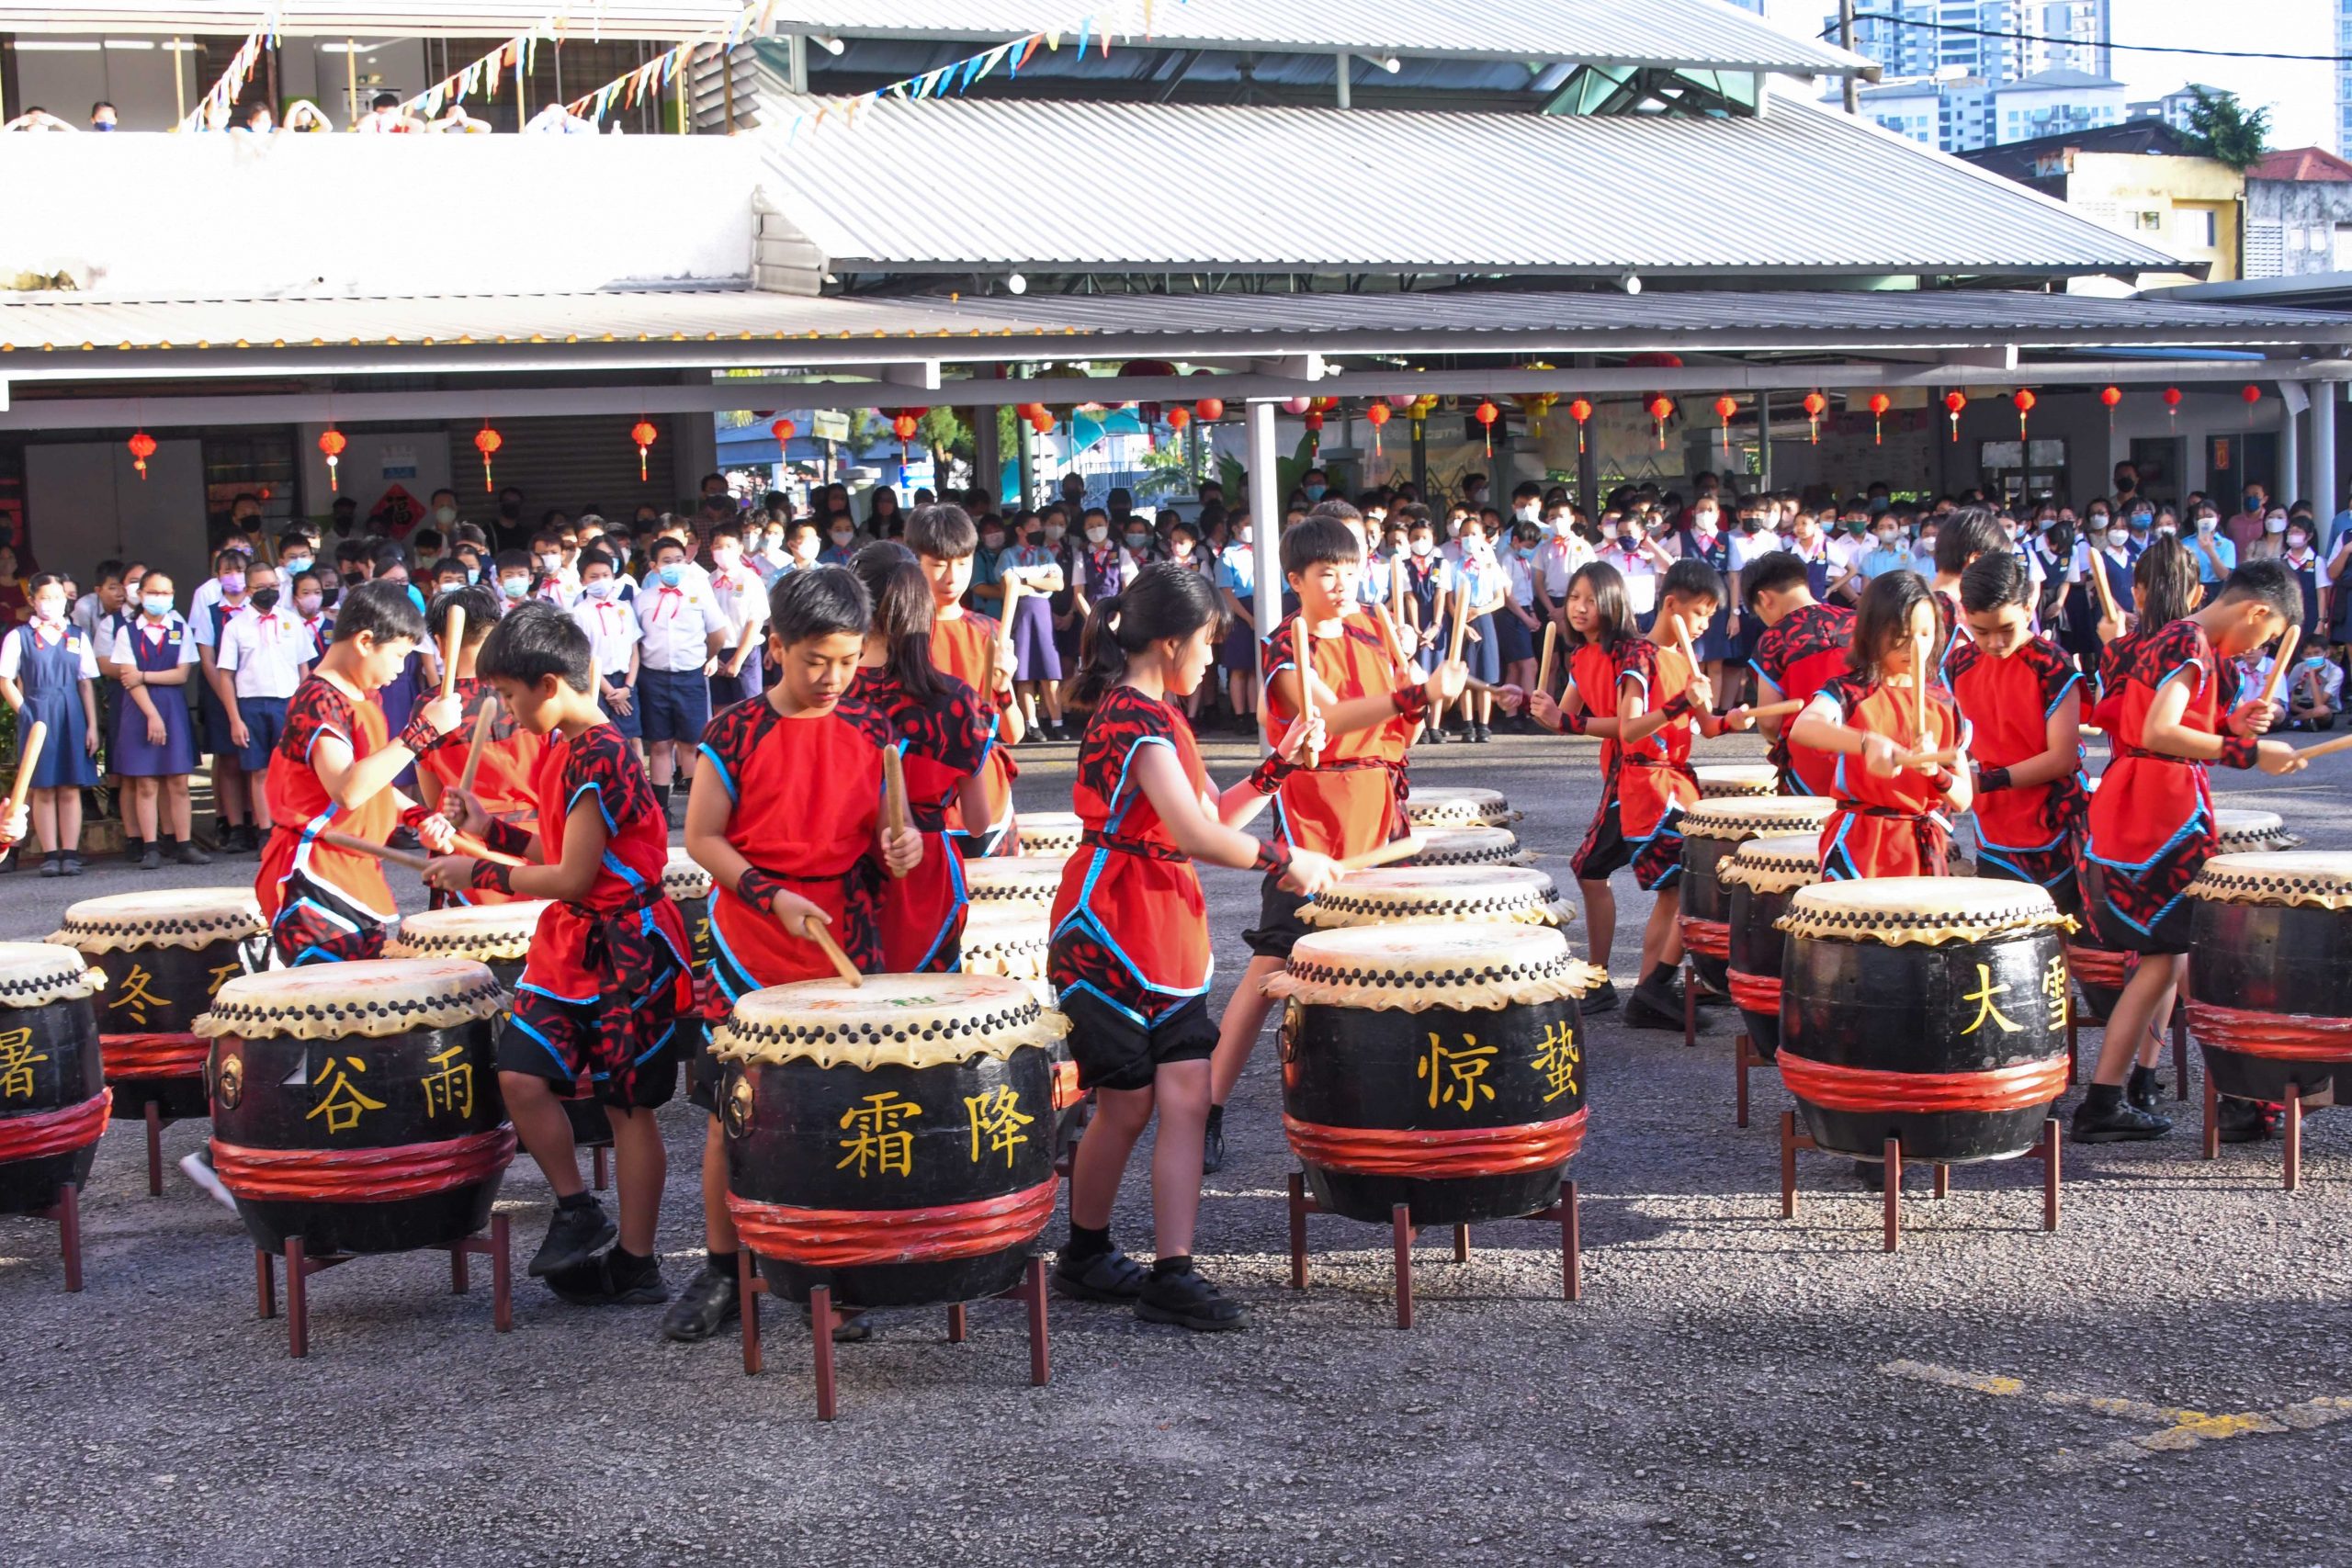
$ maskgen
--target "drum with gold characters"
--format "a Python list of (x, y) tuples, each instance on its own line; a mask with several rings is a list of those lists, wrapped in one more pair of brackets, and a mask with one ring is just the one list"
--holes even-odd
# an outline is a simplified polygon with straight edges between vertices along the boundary
[[(1057, 1008), (1046, 969), (1050, 945), (1050, 930), (1046, 918), (1027, 910), (992, 908), (976, 908), (967, 919), (962, 942), (961, 969), (967, 974), (1008, 976), (1029, 984), (1044, 1007)], [(1063, 1145), (1075, 1134), (1084, 1094), (1078, 1086), (1078, 1072), (1065, 1036), (1056, 1038), (1049, 1048), (1053, 1058), (1053, 1107), (1058, 1118), (1057, 1133)]]
[(107, 973), (107, 983), (94, 999), (115, 1117), (139, 1120), (151, 1101), (167, 1121), (206, 1116), (203, 1072), (209, 1043), (193, 1026), (225, 981), (266, 965), (267, 929), (250, 887), (162, 889), (81, 900), (69, 907), (60, 928), (47, 940), (74, 949)]
[(2067, 973), (2060, 937), (2065, 923), (2045, 889), (2021, 883), (1973, 878), (1921, 877), (1821, 883), (1794, 891), (1780, 925), (1787, 939), (1782, 964), (1778, 1067), (1819, 1147), (1876, 1160), (1889, 1137), (1899, 1138), (1906, 1159), (1951, 1164), (2013, 1157), (2036, 1148), (2052, 1105), (2066, 1089)]
[(1702, 800), (1744, 796), (1749, 797), (1773, 795), (1779, 794), (1779, 770), (1769, 761), (1700, 764), (1692, 770)]
[(1495, 922), (1359, 927), (1311, 932), (1297, 941), (1285, 970), (1267, 980), (1266, 992), (1288, 1002), (1282, 1037), (1284, 1128), (1320, 1206), (1360, 1220), (1386, 1224), (1396, 1203), (1407, 1203), (1417, 1224), (1468, 1223), (1536, 1213), (1557, 1199), (1563, 1170), (1586, 1132), (1584, 1041), (1578, 1001), (1600, 974), (1572, 956), (1562, 932), (1541, 925)]
[(1049, 914), (1063, 874), (1064, 860), (1054, 855), (1025, 855), (969, 857), (961, 865), (972, 914), (989, 908), (1027, 909), (1041, 919)]
[(85, 1184), (107, 1121), (111, 1096), (104, 1081), (99, 1031), (92, 1003), (107, 978), (71, 948), (38, 942), (0, 942), (0, 1213), (39, 1213), (55, 1203), (60, 1188)]
[(507, 995), (485, 965), (472, 960), (440, 958), (355, 961), (265, 972), (229, 980), (197, 1027), (214, 1041), (208, 1075), (213, 1104), (212, 1161), (256, 1247), (281, 1254), (288, 1237), (301, 1237), (306, 1254), (393, 1252), (449, 1246), (483, 1228), (516, 1145), (499, 1094), (492, 1042)]
[(1523, 849), (1517, 836), (1510, 829), (1487, 827), (1417, 829), (1422, 848), (1402, 863), (1416, 866), (1513, 866), (1530, 864), (1534, 857)]
[(670, 851), (662, 879), (662, 894), (678, 907), (688, 935), (690, 958), (698, 976), (707, 971), (714, 952), (707, 908), (712, 881), (708, 872), (690, 857), (683, 847), (673, 847)]
[(1717, 877), (1717, 863), (1736, 852), (1738, 846), (1750, 839), (1819, 830), (1834, 808), (1834, 801), (1816, 796), (1736, 795), (1702, 800), (1684, 813), (1679, 828), (1683, 839), (1679, 924), (1687, 954), (1704, 988), (1720, 996), (1726, 993), (1730, 932), (1726, 897)]
[(1338, 929), (1356, 926), (1501, 921), (1546, 926), (1565, 925), (1573, 919), (1573, 906), (1561, 898), (1550, 874), (1532, 867), (1507, 865), (1384, 866), (1350, 874), (1300, 908), (1300, 920), (1309, 928)]
[(1475, 827), (1507, 828), (1521, 819), (1522, 814), (1511, 808), (1502, 792), (1480, 787), (1423, 785), (1413, 788), (1403, 805), (1408, 820), (1417, 829), (1453, 829)]
[(835, 1302), (866, 1308), (969, 1301), (1011, 1289), (1055, 1206), (1051, 1047), (1068, 1027), (1024, 980), (969, 974), (874, 975), (855, 987), (835, 978), (766, 988), (742, 996), (712, 1038), (721, 1069), (718, 1102), (725, 1139), (729, 1210), (772, 1289), (797, 1302), (828, 1285)]
[(2260, 852), (2217, 855), (2207, 862), (2187, 893), (2193, 899), (2188, 1015), (2215, 1089), (2222, 1096), (2282, 1102), (2290, 1084), (2311, 1096), (2333, 1081), (2336, 1102), (2352, 1101), (2352, 853)]
[[(2112, 1010), (2137, 958), (2133, 954), (2102, 946), (2086, 925), (2068, 938), (2067, 953), (2082, 1002), (2081, 1021), (2102, 1025)], [(2295, 850), (2303, 841), (2287, 829), (2279, 815), (2260, 809), (2216, 808), (2214, 817), (2219, 855)]]
[(1080, 850), (1084, 824), (1075, 812), (1019, 812), (1016, 821), (1020, 856), (1066, 860)]
[(1784, 938), (1778, 925), (1794, 891), (1819, 883), (1817, 832), (1805, 832), (1747, 840), (1731, 857), (1716, 861), (1716, 874), (1725, 895), (1728, 936), (1727, 988), (1756, 1052), (1769, 1062), (1777, 1051)]

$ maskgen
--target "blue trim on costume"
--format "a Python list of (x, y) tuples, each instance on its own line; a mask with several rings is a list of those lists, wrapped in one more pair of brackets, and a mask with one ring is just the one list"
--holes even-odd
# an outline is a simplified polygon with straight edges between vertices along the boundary
[(2040, 845), (2012, 846), (1998, 843), (1984, 839), (1980, 826), (1978, 842), (1980, 852), (1997, 851), (2014, 854), (2047, 852), (2061, 846), (2069, 835), (2064, 830)]
[(1980, 839), (1978, 848), (1979, 865), (1988, 863), (2010, 874), (2007, 878), (2023, 884), (2039, 886), (2048, 888), (2054, 888), (2071, 874), (2071, 867), (2062, 869), (2058, 874), (2045, 881), (2030, 876), (2018, 865), (1996, 853)]
[(2172, 852), (2203, 823), (2206, 814), (2206, 807), (2201, 799), (2188, 820), (2166, 840), (2161, 847), (2143, 862), (2128, 863), (2112, 860), (2096, 853), (2095, 840), (2086, 842), (2085, 856), (2102, 865), (2128, 873), (2144, 872)]
[(565, 1081), (572, 1081), (578, 1075), (577, 1066), (567, 1061), (562, 1054), (548, 1037), (517, 1014), (509, 1013), (508, 1027), (520, 1032), (541, 1045), (562, 1072)]
[(518, 980), (514, 988), (518, 991), (528, 992), (545, 997), (554, 1001), (571, 1006), (593, 1006), (599, 998), (595, 993), (581, 998), (568, 997), (536, 983)]
[(1159, 736), (1148, 736), (1137, 739), (1128, 749), (1110, 798), (1114, 807), (1102, 830), (1106, 833), (1116, 833), (1126, 813), (1140, 795), (1127, 796), (1127, 776), (1136, 754), (1146, 745), (1159, 745), (1168, 748), (1173, 756), (1177, 753), (1171, 739)]
[(717, 771), (732, 801), (740, 801), (740, 793), (725, 763), (707, 742), (695, 748), (698, 754), (708, 759), (711, 764)]
[(2045, 721), (2053, 715), (2069, 692), (2081, 683), (2083, 677), (2079, 671), (2070, 671), (2059, 690), (2052, 698), (2044, 713)]
[(597, 809), (604, 820), (608, 836), (617, 832), (617, 826), (605, 801), (600, 784), (592, 781), (581, 784), (567, 800), (563, 815), (568, 818), (582, 796), (593, 793), (596, 797)]
[(633, 1066), (640, 1066), (669, 1044), (674, 1034), (676, 1025), (674, 1018), (652, 1046), (634, 1059)]

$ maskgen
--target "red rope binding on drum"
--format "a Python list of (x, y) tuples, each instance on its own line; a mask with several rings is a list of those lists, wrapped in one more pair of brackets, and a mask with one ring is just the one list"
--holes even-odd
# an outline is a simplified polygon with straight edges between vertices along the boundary
[(2188, 1027), (2201, 1043), (2215, 1047), (2277, 1060), (2352, 1063), (2352, 1019), (2249, 1011), (2206, 1003), (2192, 997), (2188, 1003)]
[(96, 1141), (106, 1126), (112, 1098), (111, 1089), (102, 1089), (96, 1097), (62, 1108), (0, 1117), (0, 1164), (7, 1164), (75, 1151)]
[(386, 1201), (425, 1196), (483, 1180), (506, 1168), (517, 1147), (513, 1128), (504, 1124), (488, 1131), (438, 1142), (363, 1149), (261, 1149), (229, 1144), (215, 1136), (210, 1145), (215, 1171), (234, 1197), (254, 1201)]
[(1684, 915), (1679, 917), (1679, 932), (1686, 950), (1698, 955), (1720, 959), (1728, 959), (1730, 943), (1730, 929), (1727, 922)]
[(110, 1033), (100, 1036), (104, 1075), (108, 1081), (201, 1077), (209, 1055), (209, 1041), (206, 1037), (184, 1032), (176, 1033)]
[(815, 1267), (835, 1268), (944, 1261), (994, 1253), (1026, 1244), (1041, 1233), (1054, 1208), (1060, 1183), (1053, 1179), (1029, 1189), (971, 1202), (927, 1208), (866, 1211), (821, 1210), (759, 1202), (729, 1193), (727, 1201), (743, 1243), (759, 1256)]
[(2078, 982), (2108, 988), (2120, 988), (2126, 984), (2137, 963), (2137, 954), (2124, 951), (2067, 944), (2065, 951), (2069, 970)]
[(1999, 1112), (2049, 1104), (2064, 1095), (2067, 1081), (2067, 1061), (2064, 1055), (1979, 1072), (1924, 1074), (1868, 1069), (1821, 1063), (1792, 1054), (1784, 1045), (1777, 1058), (1785, 1087), (1798, 1099), (1837, 1111)]
[(1580, 1146), (1586, 1132), (1587, 1111), (1580, 1110), (1566, 1118), (1541, 1122), (1448, 1131), (1431, 1131), (1334, 1126), (1305, 1122), (1284, 1113), (1283, 1125), (1294, 1152), (1307, 1163), (1357, 1175), (1444, 1179), (1512, 1175), (1563, 1165)]
[(1746, 1012), (1778, 1015), (1782, 987), (1780, 977), (1749, 975), (1734, 969), (1727, 972), (1728, 989), (1735, 1007)]
[(1053, 1066), (1051, 1090), (1051, 1108), (1057, 1112), (1078, 1103), (1084, 1097), (1079, 1084), (1078, 1069), (1075, 1062), (1055, 1062)]

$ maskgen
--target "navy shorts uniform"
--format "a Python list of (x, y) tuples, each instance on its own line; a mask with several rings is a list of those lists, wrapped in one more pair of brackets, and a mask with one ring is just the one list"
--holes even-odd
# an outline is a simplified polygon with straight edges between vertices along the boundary
[(1261, 886), (1261, 911), (1259, 925), (1243, 932), (1244, 942), (1254, 956), (1287, 959), (1299, 938), (1311, 931), (1300, 918), (1300, 911), (1308, 900), (1307, 897), (1283, 888), (1278, 876), (1266, 876)]
[(625, 1087), (605, 1075), (594, 1073), (581, 1044), (597, 1030), (597, 1004), (573, 1003), (536, 993), (518, 998), (518, 1007), (500, 1032), (495, 1052), (498, 1070), (547, 1080), (561, 1098), (591, 1099), (619, 1110), (652, 1109), (666, 1103), (675, 1095), (681, 1056), (689, 1033), (687, 1018), (679, 1018), (660, 1043), (638, 1059)]
[(649, 745), (673, 741), (692, 747), (698, 744), (711, 716), (709, 684), (700, 667), (680, 672), (641, 668), (637, 691), (642, 738)]
[(1218, 1030), (1208, 1012), (1205, 997), (1193, 997), (1157, 1024), (1146, 1026), (1125, 1012), (1085, 991), (1073, 991), (1063, 997), (1059, 1006), (1072, 1026), (1067, 1041), (1083, 1089), (1131, 1090), (1151, 1088), (1159, 1066), (1209, 1058), (1215, 1051)]
[(1638, 846), (1627, 840), (1623, 832), (1618, 801), (1613, 793), (1607, 797), (1570, 863), (1573, 875), (1578, 881), (1603, 882), (1633, 863)]
[(603, 696), (600, 684), (598, 706), (604, 716), (624, 738), (634, 740), (642, 739), (641, 700), (635, 686), (620, 681), (611, 681), (609, 677), (603, 677), (599, 680), (616, 685), (630, 694), (629, 709), (624, 714), (607, 703)]
[(248, 742), (238, 753), (239, 765), (246, 773), (264, 774), (286, 728), (288, 698), (238, 697), (239, 716), (248, 731)]

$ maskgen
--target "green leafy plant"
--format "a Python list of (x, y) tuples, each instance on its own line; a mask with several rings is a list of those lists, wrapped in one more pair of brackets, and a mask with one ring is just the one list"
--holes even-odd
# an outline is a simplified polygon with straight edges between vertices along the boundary
[[(1312, 435), (1303, 435), (1290, 458), (1277, 458), (1275, 495), (1278, 507), (1302, 484), (1305, 472), (1317, 465), (1314, 441)], [(1248, 471), (1245, 466), (1229, 455), (1220, 454), (1218, 460), (1218, 479), (1229, 502), (1248, 496)]]
[(2267, 107), (2248, 112), (2234, 94), (2194, 86), (2184, 143), (2193, 153), (2212, 158), (2241, 173), (2265, 154), (2271, 114)]

